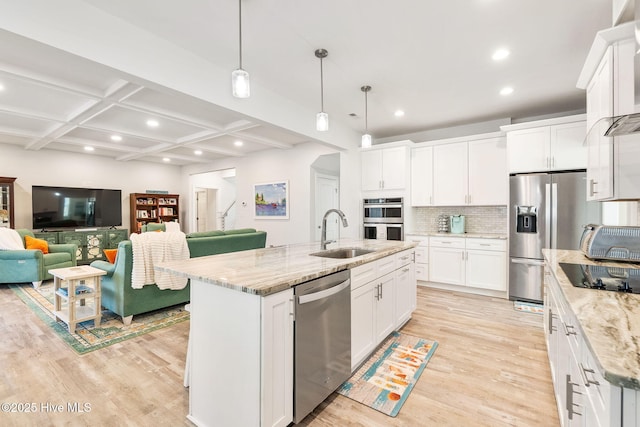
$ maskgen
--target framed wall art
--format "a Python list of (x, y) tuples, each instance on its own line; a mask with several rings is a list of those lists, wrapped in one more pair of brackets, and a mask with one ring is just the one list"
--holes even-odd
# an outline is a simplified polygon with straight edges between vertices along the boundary
[(254, 184), (255, 206), (254, 210), (256, 219), (289, 219), (289, 186), (288, 181), (277, 181), (275, 182), (258, 184)]

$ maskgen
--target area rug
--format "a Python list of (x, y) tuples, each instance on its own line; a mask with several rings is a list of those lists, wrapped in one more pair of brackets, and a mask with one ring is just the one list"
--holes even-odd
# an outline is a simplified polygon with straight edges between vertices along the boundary
[(53, 314), (53, 281), (45, 281), (38, 290), (34, 289), (32, 284), (8, 285), (24, 303), (64, 341), (79, 354), (83, 354), (166, 327), (176, 324), (189, 319), (189, 312), (184, 309), (184, 304), (134, 316), (131, 325), (125, 326), (122, 322), (121, 317), (103, 308), (100, 326), (96, 328), (92, 319), (78, 324), (75, 333), (70, 333), (66, 323), (60, 320), (56, 321)]
[(518, 311), (537, 314), (544, 314), (544, 308), (542, 304), (538, 304), (534, 303), (519, 301), (514, 301), (514, 309)]
[(401, 333), (394, 332), (380, 347), (337, 391), (340, 394), (395, 418), (399, 412), (436, 349), (439, 344), (435, 341), (419, 338)]

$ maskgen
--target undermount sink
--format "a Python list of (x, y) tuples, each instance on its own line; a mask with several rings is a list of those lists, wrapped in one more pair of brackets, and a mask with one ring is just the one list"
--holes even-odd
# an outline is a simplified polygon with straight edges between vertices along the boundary
[(310, 254), (310, 255), (315, 256), (329, 258), (343, 259), (356, 257), (370, 253), (374, 252), (374, 250), (365, 249), (361, 248), (339, 248), (335, 249), (327, 250)]

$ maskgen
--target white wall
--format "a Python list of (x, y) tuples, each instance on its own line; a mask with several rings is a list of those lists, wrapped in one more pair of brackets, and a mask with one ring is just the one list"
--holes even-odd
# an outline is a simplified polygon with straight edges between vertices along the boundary
[(117, 189), (122, 190), (123, 228), (129, 229), (129, 194), (139, 192), (143, 193), (147, 190), (166, 190), (173, 194), (180, 194), (181, 222), (185, 217), (184, 193), (182, 192), (180, 167), (153, 163), (133, 161), (127, 162), (119, 162), (91, 154), (78, 154), (47, 150), (30, 151), (0, 142), (0, 153), (1, 165), (0, 176), (17, 177), (15, 184), (15, 228), (32, 228), (32, 215), (31, 186), (36, 185)]
[[(183, 171), (183, 182), (187, 182), (189, 176), (193, 174), (231, 168), (236, 168), (236, 187), (237, 201), (236, 228), (248, 227), (267, 231), (267, 245), (280, 245), (310, 241), (311, 219), (312, 215), (311, 166), (318, 156), (338, 152), (334, 149), (315, 143), (305, 143), (288, 150), (265, 150), (245, 157), (224, 159), (207, 165), (185, 167)], [(360, 198), (360, 167), (359, 152), (355, 149), (348, 152), (340, 152), (341, 161), (340, 184), (341, 191), (340, 206), (349, 220), (349, 228), (341, 230), (341, 238), (359, 238), (361, 218), (359, 214)], [(254, 184), (258, 184), (284, 180), (289, 181), (289, 200), (290, 216), (289, 220), (258, 219), (254, 218)]]

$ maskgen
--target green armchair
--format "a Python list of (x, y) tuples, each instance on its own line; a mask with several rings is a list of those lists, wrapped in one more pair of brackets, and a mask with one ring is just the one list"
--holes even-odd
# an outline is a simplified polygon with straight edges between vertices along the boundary
[[(48, 244), (49, 254), (44, 254), (39, 250), (28, 249), (22, 250), (0, 250), (0, 284), (32, 282), (35, 288), (39, 287), (42, 281), (54, 278), (47, 272), (51, 269), (71, 267), (77, 265), (77, 261), (76, 257), (77, 247), (75, 244)], [(25, 236), (35, 237), (32, 231), (25, 229), (16, 229), (22, 239), (24, 245)]]

